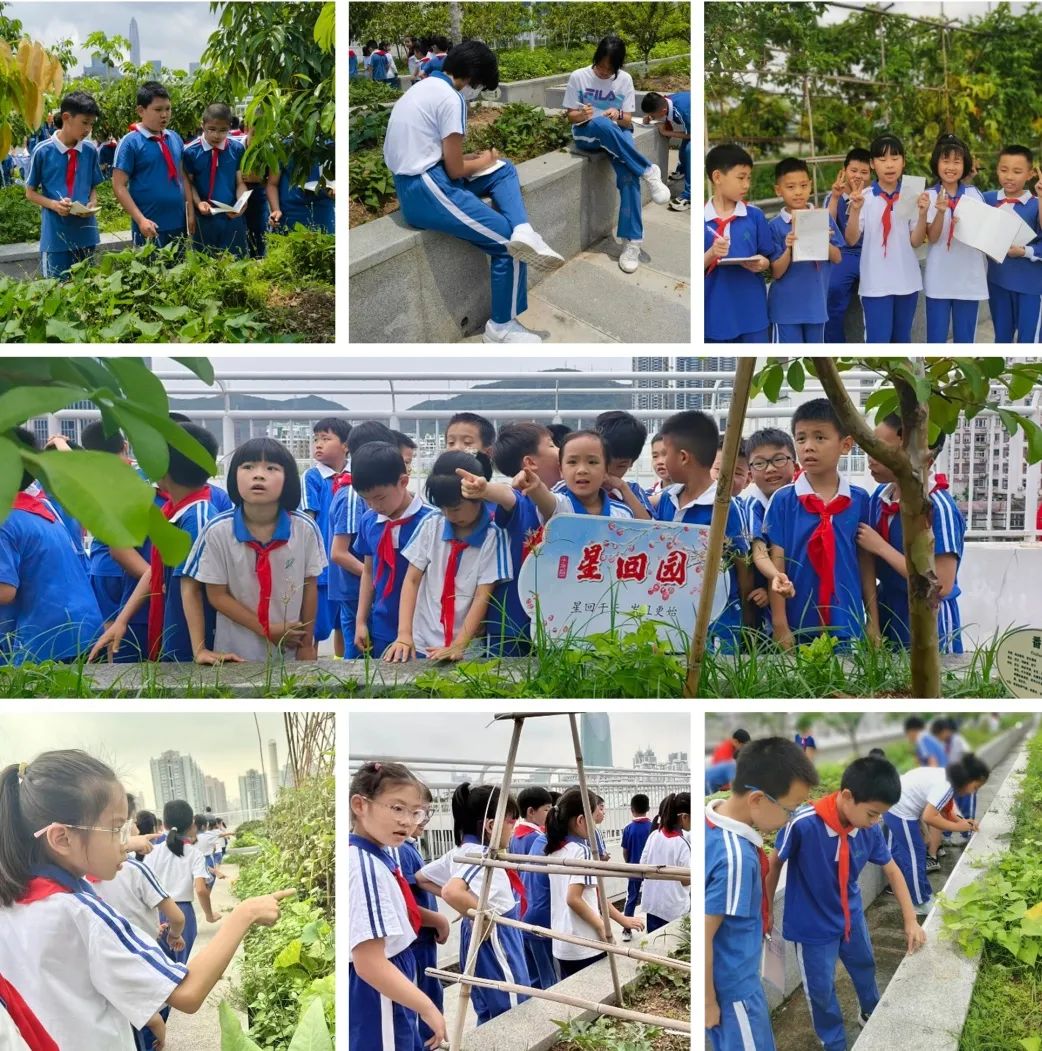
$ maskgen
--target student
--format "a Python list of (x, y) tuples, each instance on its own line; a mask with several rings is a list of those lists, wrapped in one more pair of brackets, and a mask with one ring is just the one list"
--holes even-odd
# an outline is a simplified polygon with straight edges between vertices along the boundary
[[(650, 519), (654, 516), (653, 509), (643, 489), (637, 481), (625, 481), (625, 476), (642, 454), (647, 438), (647, 430), (643, 423), (631, 414), (622, 410), (609, 410), (598, 415), (595, 421), (595, 428), (604, 438), (607, 451), (607, 473), (609, 478), (621, 481), (630, 488)], [(623, 501), (622, 486), (612, 488), (611, 495), (618, 500)]]
[(907, 718), (904, 723), (904, 732), (909, 743), (914, 749), (916, 758), (920, 766), (943, 767), (947, 764), (947, 756), (943, 743), (933, 735), (926, 732), (926, 723), (921, 717), (913, 715)]
[[(565, 875), (549, 873), (553, 931), (604, 942), (612, 933), (604, 928), (598, 889), (593, 875)], [(586, 821), (582, 793), (577, 787), (565, 792), (547, 814), (545, 856), (552, 858), (590, 860), (589, 832)], [(563, 980), (607, 956), (606, 952), (554, 938), (552, 948)], [(644, 930), (644, 922), (637, 917), (623, 915), (608, 901), (607, 908), (609, 918), (621, 925), (624, 931)], [(591, 793), (587, 803), (592, 813), (596, 806), (596, 797)]]
[[(953, 717), (946, 720), (949, 733), (947, 741), (947, 757), (949, 762), (959, 762), (971, 750), (966, 738), (959, 732), (959, 721)], [(977, 812), (977, 792), (957, 794), (954, 798), (956, 807), (959, 813), (972, 820), (976, 820)], [(972, 832), (962, 832), (960, 836), (959, 845), (965, 846), (972, 837)], [(945, 842), (952, 842), (953, 838), (950, 831), (944, 831)]]
[(623, 244), (618, 266), (627, 274), (638, 270), (644, 233), (640, 179), (647, 183), (653, 203), (664, 205), (670, 203), (670, 191), (662, 180), (659, 166), (650, 163), (634, 146), (632, 117), (635, 106), (635, 95), (632, 77), (623, 68), (627, 45), (618, 37), (610, 34), (599, 41), (590, 66), (585, 66), (570, 74), (563, 98), (563, 107), (572, 126), (573, 143), (577, 149), (589, 153), (604, 151), (610, 155), (620, 199), (616, 236)]
[(764, 939), (771, 931), (771, 904), (763, 879), (768, 866), (761, 833), (779, 830), (819, 783), (818, 772), (795, 743), (776, 736), (751, 742), (739, 755), (734, 789), (729, 798), (707, 802), (705, 840), (705, 1027), (714, 1051), (774, 1051), (775, 1046), (760, 971)]
[(406, 46), (408, 73), (410, 80), (410, 85), (416, 83), (419, 78), (421, 62), (426, 53), (425, 51), (421, 51), (422, 42), (413, 37)]
[[(298, 660), (314, 660), (317, 654), (313, 634), (318, 595), (317, 577), (327, 563), (321, 534), (308, 514), (297, 510), (301, 497), (295, 459), (283, 445), (272, 438), (253, 438), (236, 448), (228, 467), (228, 492), (235, 509), (212, 518), (199, 535), (184, 567), (183, 576), (204, 585), (208, 601), (217, 611), (214, 641), (217, 652), (233, 652), (245, 660), (263, 660), (282, 654)], [(188, 623), (196, 661), (213, 662), (195, 625)]]
[(704, 779), (704, 794), (707, 796), (730, 789), (734, 780), (736, 768), (736, 758), (712, 763), (706, 769)]
[(430, 40), (420, 67), (421, 76), (427, 77), (436, 72), (444, 69), (445, 60), (451, 48), (449, 39), (442, 35), (437, 35)]
[(0, 773), (0, 920), (0, 973), (18, 975), (19, 991), (57, 1047), (136, 1051), (132, 1027), (150, 1029), (160, 1044), (166, 1029), (159, 1012), (164, 1004), (189, 1014), (198, 1010), (222, 975), (252, 924), (273, 925), (279, 916), (279, 900), (295, 892), (285, 891), (241, 901), (225, 919), (211, 941), (186, 965), (170, 961), (155, 942), (154, 932), (138, 929), (101, 899), (84, 876), (110, 881), (132, 849), (127, 794), (109, 767), (79, 750), (44, 752), (31, 762), (11, 764)]
[(398, 638), (400, 627), (400, 602), (402, 587), (410, 566), (404, 551), (426, 517), (436, 512), (410, 492), (403, 459), (396, 445), (370, 442), (358, 449), (352, 459), (352, 484), (368, 506), (359, 523), (352, 548), (363, 563), (355, 625), (355, 648), (361, 654), (372, 653), (373, 658), (380, 659)]
[(494, 425), (484, 417), (472, 412), (459, 412), (449, 419), (445, 435), (445, 451), (460, 451), (472, 454), (482, 453), (491, 459), (496, 434)]
[(893, 218), (893, 210), (900, 197), (905, 161), (904, 147), (896, 135), (884, 134), (874, 139), (870, 147), (871, 165), (878, 179), (869, 190), (859, 189), (851, 192), (845, 239), (850, 247), (862, 240), (859, 294), (863, 307), (866, 343), (906, 343), (910, 341), (918, 295), (922, 288), (922, 277), (915, 251), (926, 239), (927, 215), (930, 204), (929, 195), (924, 191), (917, 200), (918, 217), (902, 222)]
[[(860, 276), (861, 238), (853, 245), (849, 245), (844, 237), (841, 246), (841, 261), (829, 268), (828, 319), (825, 330), (825, 343), (846, 343), (844, 322), (849, 305)], [(868, 150), (856, 147), (848, 150), (841, 168), (823, 205), (842, 232), (846, 230), (850, 204), (850, 193), (869, 184), (871, 176), (871, 155)]]
[[(465, 968), (475, 922), (467, 913), (478, 906), (485, 880), (490, 881), (486, 907), (489, 912), (511, 919), (524, 920), (527, 910), (526, 891), (517, 871), (485, 867), (469, 861), (455, 862), (452, 876), (442, 889), (442, 898), (462, 916), (460, 931), (460, 971)], [(531, 985), (521, 931), (515, 928), (489, 923), (477, 952), (475, 974), (480, 977), (525, 986)], [(487, 853), (499, 802), (499, 789), (488, 785), (473, 787), (466, 781), (455, 789), (452, 798), (454, 836), (459, 843), (465, 835), (473, 838), (468, 853)], [(522, 1003), (529, 998), (521, 994), (474, 986), (470, 994), (480, 1025)], [(509, 843), (519, 812), (516, 798), (509, 796), (497, 846), (502, 849)]]
[(119, 143), (113, 163), (113, 189), (118, 202), (130, 216), (133, 245), (140, 247), (148, 240), (160, 248), (195, 232), (195, 216), (190, 188), (183, 178), (183, 141), (176, 131), (167, 128), (172, 114), (170, 97), (166, 89), (157, 81), (147, 81), (137, 91), (137, 112), (140, 120)]
[(771, 588), (770, 606), (774, 638), (781, 647), (790, 649), (796, 640), (806, 641), (824, 630), (841, 641), (858, 638), (866, 633), (874, 641), (879, 635), (874, 559), (856, 545), (858, 526), (870, 520), (869, 494), (838, 473), (839, 458), (850, 451), (853, 443), (828, 400), (820, 397), (800, 405), (792, 417), (792, 432), (803, 470), (793, 485), (776, 490), (764, 515), (763, 530), (775, 568), (792, 581), (793, 595), (787, 599)]
[[(622, 831), (621, 844), (624, 863), (638, 863), (651, 830), (651, 821), (648, 815), (650, 804), (647, 794), (638, 793), (632, 796), (630, 805), (631, 820)], [(640, 899), (643, 880), (640, 876), (627, 880), (627, 896), (624, 907), (623, 914), (627, 916), (635, 915), (637, 903)], [(631, 941), (632, 933), (626, 929), (622, 935), (622, 941)]]
[(928, 911), (932, 890), (927, 873), (941, 869), (937, 856), (929, 854), (920, 827), (921, 822), (931, 831), (976, 832), (979, 824), (975, 821), (961, 816), (955, 808), (954, 795), (976, 793), (990, 777), (989, 767), (972, 753), (967, 753), (960, 761), (943, 767), (916, 767), (901, 776), (901, 798), (884, 816), (888, 834), (887, 841), (894, 859), (900, 868), (911, 893), (913, 903), (920, 913)]
[[(910, 645), (908, 587), (902, 522), (900, 512), (900, 488), (891, 470), (870, 456), (868, 462), (870, 472), (879, 485), (871, 499), (870, 521), (859, 528), (858, 544), (874, 558), (878, 579), (878, 602), (883, 637), (904, 648)], [(928, 481), (935, 564), (940, 600), (937, 613), (938, 639), (941, 653), (962, 653), (961, 621), (958, 602), (961, 592), (958, 582), (958, 572), (964, 551), (965, 521), (949, 491), (947, 477), (933, 472), (932, 465), (943, 446), (946, 435), (941, 432), (929, 452), (930, 475)], [(875, 435), (892, 448), (900, 448), (902, 441), (902, 423), (898, 414), (889, 414), (875, 429)]]
[(794, 735), (794, 742), (800, 746), (812, 762), (817, 752), (816, 742), (813, 734), (813, 719), (810, 715), (799, 717)]
[[(749, 473), (748, 452), (745, 440), (740, 440), (734, 464), (731, 494), (738, 502), (740, 511), (745, 519), (744, 508), (744, 502), (741, 497), (749, 483)], [(717, 445), (717, 451), (710, 472), (710, 477), (714, 483), (718, 481), (722, 462), (723, 449), (726, 439), (726, 435), (720, 435)]]
[(651, 452), (652, 468), (657, 479), (650, 489), (646, 490), (649, 501), (655, 506), (655, 498), (660, 496), (662, 490), (672, 484), (665, 462), (665, 442), (661, 433), (656, 433), (651, 439)]
[[(473, 243), (491, 259), (491, 316), (484, 330), (485, 343), (539, 343), (542, 337), (522, 326), (515, 318), (527, 309), (527, 264), (551, 270), (564, 264), (564, 258), (550, 248), (529, 223), (515, 166), (491, 149), (464, 158), (461, 145), (466, 132), (467, 104), (483, 90), (495, 90), (499, 81), (497, 61), (491, 50), (479, 41), (467, 41), (454, 47), (442, 67), (404, 94), (393, 106), (384, 141), (384, 158), (393, 176), (403, 218), (412, 228), (437, 230)], [(494, 208), (480, 200), (490, 195)]]
[(398, 76), (393, 57), (387, 50), (388, 43), (371, 41), (370, 62), (370, 74), (374, 83), (383, 83), (396, 89), (400, 88)]
[[(761, 275), (769, 269), (773, 240), (766, 218), (760, 209), (741, 200), (750, 192), (753, 160), (743, 148), (735, 144), (721, 144), (712, 148), (706, 156), (706, 174), (713, 186), (713, 195), (704, 207), (704, 252), (705, 342), (769, 342), (766, 285)], [(718, 265), (729, 254), (745, 260), (737, 265)]]
[(184, 146), (182, 165), (186, 183), (196, 215), (196, 229), (193, 241), (194, 247), (215, 254), (226, 250), (237, 258), (244, 258), (247, 252), (245, 212), (216, 212), (210, 207), (213, 202), (233, 207), (247, 190), (241, 169), (241, 161), (247, 147), (241, 140), (230, 136), (230, 127), (234, 116), (230, 107), (220, 102), (208, 106), (202, 116), (202, 134)]
[(651, 119), (661, 121), (658, 127), (658, 133), (668, 139), (680, 139), (678, 171), (683, 173), (684, 185), (682, 192), (669, 201), (670, 210), (687, 211), (690, 207), (691, 188), (690, 131), (692, 126), (690, 112), (690, 92), (680, 92), (664, 96), (652, 91), (646, 93), (641, 102), (641, 108), (647, 122)]
[(767, 901), (773, 902), (782, 869), (787, 865), (783, 927), (784, 940), (794, 943), (814, 1028), (826, 1051), (846, 1051), (847, 1041), (835, 985), (836, 964), (841, 960), (853, 983), (860, 1010), (859, 1023), (865, 1025), (879, 1000), (873, 951), (858, 884), (859, 873), (870, 863), (880, 866), (900, 906), (908, 954), (916, 952), (927, 940), (918, 922), (905, 880), (885, 841), (882, 819), (901, 796), (901, 780), (895, 767), (885, 759), (866, 757), (855, 760), (844, 770), (839, 790), (800, 807), (777, 836), (775, 851), (771, 854), (766, 882)]
[[(350, 1047), (413, 1051), (420, 1045), (418, 1022), (421, 1018), (433, 1033), (423, 1046), (436, 1049), (446, 1037), (446, 1019), (427, 993), (417, 986), (416, 960), (411, 948), (423, 923), (444, 924), (444, 918), (419, 905), (389, 850), (401, 846), (426, 813), (421, 783), (403, 764), (388, 762), (363, 763), (350, 784), (351, 830), (349, 842), (349, 1039)], [(447, 923), (441, 929), (447, 936)]]
[(418, 447), (416, 442), (408, 435), (401, 431), (393, 430), (392, 432), (396, 446), (401, 454), (406, 468), (406, 473), (411, 475), (411, 468)]
[[(1012, 245), (1001, 265), (988, 259), (988, 281), (989, 303), (996, 343), (1027, 343), (1039, 343), (1042, 321), (1042, 237), (1036, 237), (1026, 246)], [(1040, 231), (1038, 194), (1042, 191), (1042, 178), (1037, 182), (1034, 196), (1024, 187), (1035, 171), (1032, 149), (1021, 145), (1007, 145), (1000, 150), (997, 166), (997, 176), (1001, 189), (988, 191), (984, 195), (985, 203), (997, 207), (1009, 206), (1033, 230)]]
[(462, 660), (470, 649), (475, 657), (485, 653), (484, 620), (495, 585), (513, 579), (508, 534), (494, 522), (494, 513), (484, 501), (463, 496), (460, 470), (470, 477), (479, 473), (491, 477), (491, 462), (481, 453), (481, 461), (464, 452), (447, 452), (439, 456), (426, 483), (426, 501), (441, 512), (429, 515), (412, 534), (402, 553), (409, 566), (402, 584), (397, 637), (384, 656), (385, 661), (407, 661), (420, 655), (432, 660)]
[(711, 763), (717, 763), (736, 758), (741, 749), (751, 741), (749, 732), (742, 728), (737, 728), (730, 736), (719, 743), (714, 750), (711, 757)]
[(33, 151), (25, 184), (25, 194), (28, 201), (42, 208), (40, 242), (40, 273), (43, 278), (66, 280), (72, 265), (85, 260), (93, 260), (100, 237), (96, 216), (92, 214), (79, 216), (71, 214), (73, 202), (93, 209), (97, 204), (96, 188), (103, 180), (97, 147), (91, 139), (92, 128), (101, 111), (92, 95), (77, 90), (66, 96), (61, 102), (61, 125), (50, 138), (40, 143)]
[(772, 280), (768, 293), (768, 319), (773, 325), (773, 343), (822, 343), (828, 315), (829, 276), (833, 265), (840, 262), (843, 236), (834, 219), (829, 215), (828, 260), (794, 262), (797, 237), (795, 213), (814, 207), (809, 203), (812, 190), (809, 168), (800, 158), (785, 158), (775, 166), (775, 192), (784, 201), (784, 207), (769, 224), (773, 240), (773, 249), (770, 254)]
[[(690, 792), (679, 792), (666, 797), (663, 820), (655, 836), (648, 838), (639, 858), (639, 864), (650, 866), (661, 865), (690, 868), (691, 861), (690, 830)], [(649, 934), (670, 922), (691, 913), (690, 877), (681, 880), (647, 879), (643, 891), (646, 929)]]
[[(314, 190), (298, 185), (295, 179), (295, 168), (292, 160), (287, 167), (269, 172), (266, 187), (266, 193), (270, 211), (269, 220), (275, 234), (287, 234), (298, 225), (329, 234), (335, 234), (335, 186), (332, 174), (316, 161), (308, 171), (307, 184), (314, 184)], [(320, 184), (324, 176), (326, 183)], [(331, 141), (328, 146), (333, 149)]]
[[(324, 549), (328, 560), (331, 554), (333, 524), (330, 512), (334, 496), (342, 487), (351, 485), (351, 475), (348, 469), (348, 440), (352, 425), (337, 417), (324, 417), (313, 425), (313, 450), (316, 463), (305, 471), (303, 478), (303, 498), (302, 507), (315, 521), (323, 538)], [(315, 642), (322, 642), (334, 634), (334, 651), (337, 656), (344, 656), (344, 642), (339, 623), (339, 600), (335, 606), (329, 597), (329, 579), (332, 568), (331, 563), (318, 577), (318, 597), (315, 628)]]
[[(516, 824), (509, 846), (509, 852), (541, 856), (545, 854), (546, 837), (544, 828), (546, 817), (554, 801), (552, 793), (541, 786), (532, 786), (522, 790), (518, 797), (519, 809), (522, 815)], [(553, 955), (551, 939), (525, 930), (522, 934), (526, 961), (532, 985), (536, 988), (547, 989), (560, 982), (560, 975)], [(521, 872), (521, 879), (527, 898), (526, 923), (550, 929), (552, 921), (549, 875), (542, 872)]]
[[(50, 660), (68, 663), (87, 653), (102, 629), (102, 618), (82, 564), (56, 511), (33, 491), (36, 482), (24, 469), (10, 511), (0, 526), (0, 619), (4, 624), (1, 662), (18, 665)], [(28, 449), (36, 450), (33, 434), (21, 426), (13, 429), (14, 440)]]

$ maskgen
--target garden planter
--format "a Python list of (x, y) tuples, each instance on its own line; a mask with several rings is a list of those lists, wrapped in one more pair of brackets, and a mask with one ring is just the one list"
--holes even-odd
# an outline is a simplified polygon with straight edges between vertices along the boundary
[[(24, 280), (31, 280), (39, 277), (40, 253), (38, 241), (0, 245), (0, 277), (8, 277)], [(99, 253), (110, 251), (120, 251), (130, 246), (129, 230), (125, 235), (105, 233), (100, 234)]]
[[(553, 87), (561, 87), (562, 93), (571, 71), (549, 76), (510, 82), (501, 82), (498, 88), (498, 101), (505, 103), (524, 102), (535, 105), (550, 105), (544, 101), (546, 89)], [(646, 65), (642, 62), (628, 62), (625, 69), (633, 75), (646, 72), (650, 68), (690, 57), (689, 53), (650, 60)]]

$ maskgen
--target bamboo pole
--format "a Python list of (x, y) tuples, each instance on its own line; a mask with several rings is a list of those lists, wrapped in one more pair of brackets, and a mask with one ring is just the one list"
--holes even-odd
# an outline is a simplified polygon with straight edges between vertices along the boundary
[(755, 357), (739, 357), (724, 438), (719, 475), (703, 574), (702, 589), (688, 661), (688, 668), (684, 691), (684, 698), (695, 698), (699, 697), (700, 677), (713, 599), (723, 553), (726, 522), (730, 507), (732, 482), (756, 361)]
[[(511, 927), (547, 938), (613, 953), (679, 970), (690, 974), (692, 966), (688, 962), (626, 946), (612, 945), (579, 936), (568, 934), (548, 928), (516, 920), (491, 912), (486, 914), (487, 919), (497, 924)], [(470, 909), (468, 914), (476, 918), (476, 910)]]
[[(548, 857), (544, 859), (524, 856), (498, 854), (494, 857), (467, 854), (452, 856), (455, 862), (488, 867), (560, 874), (617, 876), (623, 878), (656, 878), (678, 880), (690, 878), (690, 869), (676, 868), (665, 875), (653, 867), (644, 866), (620, 867), (626, 863), (603, 862), (598, 864), (581, 859), (568, 859)], [(522, 860), (513, 861), (516, 856)]]
[[(552, 863), (567, 866), (618, 869), (620, 874), (636, 876), (659, 873), (671, 877), (682, 877), (690, 874), (690, 869), (684, 866), (644, 865), (636, 863), (591, 859), (587, 860), (572, 858), (551, 859), (545, 855), (516, 854), (500, 851), (495, 854), (496, 859), (509, 861), (530, 862), (537, 864)], [(454, 856), (454, 860), (477, 862), (486, 855), (461, 854)]]
[[(546, 1000), (646, 1024), (690, 1035), (691, 1023), (682, 1020), (648, 1014), (594, 1001), (586, 1000), (558, 992), (452, 972), (434, 967), (428, 967), (425, 974), (453, 984), (462, 984), (466, 990), (471, 985), (513, 993)], [(614, 958), (609, 955), (609, 962)]]
[[(589, 794), (586, 782), (582, 750), (575, 713), (568, 714), (576, 763), (578, 786), (580, 791), (588, 840), (592, 858), (600, 860), (595, 827), (590, 806)], [(603, 876), (597, 875), (596, 882), (600, 909), (604, 931), (604, 941), (608, 944), (614, 944), (609, 907)], [(615, 956), (609, 952), (608, 959), (617, 1005), (624, 1007), (623, 989), (619, 977)]]

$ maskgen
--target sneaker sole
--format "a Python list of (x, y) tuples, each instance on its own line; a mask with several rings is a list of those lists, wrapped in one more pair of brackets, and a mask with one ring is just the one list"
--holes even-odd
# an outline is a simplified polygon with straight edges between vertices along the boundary
[(678, 212), (686, 212), (690, 210), (690, 205), (686, 204), (682, 206), (675, 205), (672, 199), (669, 203), (669, 209)]
[(497, 340), (490, 337), (486, 332), (483, 336), (483, 343), (487, 343), (501, 345), (511, 343), (524, 343), (533, 344), (542, 343), (543, 339), (529, 340)]
[(538, 252), (531, 246), (525, 243), (510, 241), (507, 246), (508, 254), (522, 262), (541, 270), (554, 270), (563, 266), (566, 260), (558, 256), (548, 256)]

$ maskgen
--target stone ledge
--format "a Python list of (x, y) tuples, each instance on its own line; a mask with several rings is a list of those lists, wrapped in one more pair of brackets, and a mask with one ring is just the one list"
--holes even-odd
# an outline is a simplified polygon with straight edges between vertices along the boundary
[[(40, 250), (38, 241), (0, 245), (0, 276), (13, 277), (19, 279), (31, 279), (39, 277)], [(98, 252), (118, 251), (131, 246), (131, 236), (129, 230), (125, 234), (101, 233)]]

